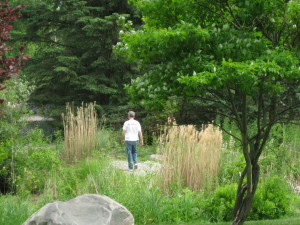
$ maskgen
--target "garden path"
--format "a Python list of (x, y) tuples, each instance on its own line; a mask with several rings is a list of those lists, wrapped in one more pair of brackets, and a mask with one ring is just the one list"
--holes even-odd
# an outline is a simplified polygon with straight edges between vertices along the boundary
[[(132, 173), (132, 174), (140, 176), (144, 176), (148, 174), (154, 174), (159, 172), (159, 171), (162, 167), (161, 163), (155, 161), (149, 160), (142, 162), (140, 162), (136, 165), (138, 165), (138, 168), (132, 172), (129, 172), (128, 169), (128, 164), (127, 160), (113, 160), (112, 163), (112, 165), (116, 168), (120, 169), (127, 173)], [(151, 156), (150, 158), (152, 158)]]

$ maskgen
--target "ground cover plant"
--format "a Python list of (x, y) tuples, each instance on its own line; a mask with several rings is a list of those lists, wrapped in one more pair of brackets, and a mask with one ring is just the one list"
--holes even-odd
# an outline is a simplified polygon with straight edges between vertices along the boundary
[[(286, 219), (274, 220), (270, 220), (252, 221), (247, 221), (246, 220), (245, 225), (295, 225), (299, 224), (300, 220), (300, 218), (295, 218), (291, 219)], [(223, 222), (219, 223), (221, 222), (217, 223), (193, 223), (183, 224), (186, 225), (229, 225), (230, 223)], [(182, 223), (181, 225), (183, 225)]]
[[(79, 161), (74, 164), (65, 164), (60, 160), (62, 156), (53, 144), (51, 149), (39, 131), (33, 131), (32, 138), (35, 144), (30, 147), (30, 151), (25, 151), (21, 159), (27, 163), (23, 167), (23, 172), (17, 172), (20, 179), (18, 185), (19, 190), (17, 196), (1, 196), (0, 203), (5, 205), (10, 200), (10, 204), (1, 215), (1, 221), (7, 221), (11, 217), (17, 218), (15, 224), (20, 224), (35, 211), (47, 203), (56, 200), (64, 201), (85, 193), (104, 194), (121, 203), (133, 213), (137, 224), (194, 224), (206, 224), (205, 221), (230, 221), (234, 204), (236, 186), (225, 182), (217, 184), (216, 189), (202, 189), (198, 191), (193, 191), (188, 188), (174, 186), (171, 193), (166, 192), (160, 188), (160, 179), (152, 173), (144, 177), (126, 173), (112, 166), (111, 159), (116, 158), (125, 159), (125, 152), (107, 147), (106, 150), (94, 151), (92, 157)], [(262, 177), (262, 183), (258, 190), (254, 203), (253, 210), (250, 214), (251, 219), (260, 220), (266, 218), (279, 218), (283, 216), (296, 216), (295, 209), (299, 209), (299, 199), (293, 194), (285, 177), (279, 177), (274, 173), (269, 173)], [(101, 129), (97, 136), (101, 136), (101, 131), (113, 144), (120, 139), (114, 132)], [(149, 160), (149, 146), (140, 147), (140, 154), (144, 155), (141, 160)], [(233, 179), (228, 173), (226, 179)], [(117, 143), (110, 146), (116, 147)], [(18, 206), (20, 210), (14, 209)], [(47, 147), (43, 150), (42, 146)], [(59, 148), (62, 150), (62, 144)], [(123, 148), (120, 144), (118, 147)]]
[(8, 196), (0, 196), (0, 224), (3, 225), (14, 225), (21, 224), (37, 209), (28, 203), (30, 202), (25, 201), (14, 196), (10, 196), (6, 195)]
[[(84, 193), (93, 193), (104, 194), (111, 197), (125, 206), (133, 213), (137, 224), (170, 224), (187, 223), (193, 221), (198, 221), (195, 225), (208, 220), (215, 221), (228, 220), (234, 201), (234, 188), (229, 189), (231, 192), (231, 197), (227, 191), (226, 187), (218, 189), (212, 196), (205, 196), (205, 193), (196, 193), (186, 189), (181, 191), (179, 190), (171, 195), (167, 195), (156, 187), (154, 182), (152, 187), (149, 187), (151, 177), (136, 177), (131, 174), (125, 174), (122, 171), (112, 168), (108, 160), (93, 159), (82, 162), (76, 166), (71, 166), (52, 173), (46, 183), (46, 187), (43, 195), (27, 200), (12, 196), (10, 200), (12, 207), (6, 208), (7, 212), (1, 215), (2, 220), (6, 221), (11, 215), (15, 218), (24, 218), (22, 222), (33, 212), (46, 203), (55, 200), (67, 200)], [(258, 207), (264, 207), (260, 212), (267, 210), (264, 206), (264, 202), (259, 202)], [(224, 199), (231, 198), (230, 207)], [(12, 209), (19, 206), (22, 211)], [(5, 204), (5, 197), (0, 199)], [(282, 182), (274, 187), (279, 188)], [(270, 213), (275, 208), (270, 207)], [(268, 202), (274, 202), (270, 198)], [(276, 210), (282, 209), (277, 206)]]

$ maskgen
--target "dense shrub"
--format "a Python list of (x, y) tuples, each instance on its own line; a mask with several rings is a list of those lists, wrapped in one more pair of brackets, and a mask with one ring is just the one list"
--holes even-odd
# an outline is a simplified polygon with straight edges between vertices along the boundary
[(60, 165), (60, 161), (55, 150), (51, 149), (44, 148), (40, 148), (30, 149), (23, 155), (19, 154), (19, 160), (24, 160), (22, 164), (22, 162), (17, 163), (17, 167), (16, 169), (17, 175), (16, 184), (18, 193), (22, 195), (32, 193), (43, 193), (45, 183), (48, 178), (48, 175), (55, 171)]
[(183, 190), (176, 193), (172, 196), (163, 199), (162, 202), (161, 206), (163, 211), (164, 217), (168, 218), (169, 223), (171, 221), (175, 223), (203, 220), (204, 216), (203, 215), (203, 206), (204, 198), (202, 193), (196, 193), (188, 189)]
[(229, 221), (233, 218), (232, 213), (235, 201), (237, 185), (235, 184), (231, 184), (220, 187), (219, 186), (211, 196), (207, 198), (206, 203), (204, 207), (204, 211), (205, 215), (209, 218), (206, 218), (211, 221)]
[(11, 167), (10, 164), (12, 155), (11, 146), (11, 141), (7, 141), (5, 142), (0, 142), (0, 193), (5, 193), (11, 189), (11, 179), (10, 175), (11, 171)]
[(20, 118), (25, 115), (29, 112), (24, 103), (28, 98), (33, 88), (28, 82), (24, 82), (21, 78), (16, 77), (12, 79), (5, 82), (5, 84), (8, 88), (2, 91), (1, 90), (1, 95), (7, 100), (1, 106), (1, 111), (2, 113), (0, 121), (0, 193), (15, 192), (15, 182), (17, 174), (15, 170), (16, 162), (17, 158), (22, 164), (24, 161), (23, 156), (19, 155), (20, 151), (17, 151), (19, 145), (23, 147), (29, 143), (31, 143), (28, 138), (33, 135), (29, 134), (26, 134), (26, 123), (20, 121)]
[(291, 197), (291, 191), (286, 181), (278, 177), (272, 177), (267, 179), (263, 185), (259, 186), (253, 202), (253, 208), (249, 218), (250, 219), (258, 220), (263, 219), (276, 219), (286, 214), (290, 211)]
[[(55, 146), (50, 146), (48, 140), (44, 135), (42, 130), (38, 129), (32, 129), (23, 133), (20, 131), (15, 131), (11, 133), (11, 139), (5, 138), (0, 143), (0, 193), (18, 193), (23, 196), (32, 193), (41, 193), (43, 190), (45, 181), (47, 178), (47, 174), (52, 172), (61, 164)], [(21, 128), (20, 126), (16, 126), (16, 128)]]
[[(266, 181), (259, 186), (256, 192), (254, 199), (253, 206), (252, 210), (248, 219), (254, 220), (267, 219), (276, 219), (288, 213), (290, 208), (291, 200), (290, 202), (291, 191), (288, 186), (287, 182), (277, 177), (273, 177), (266, 179)], [(231, 184), (229, 185), (223, 186), (216, 189), (213, 195), (208, 198), (206, 204), (204, 208), (205, 213), (210, 221), (230, 221), (232, 218), (232, 211), (234, 206), (236, 193), (237, 184)]]

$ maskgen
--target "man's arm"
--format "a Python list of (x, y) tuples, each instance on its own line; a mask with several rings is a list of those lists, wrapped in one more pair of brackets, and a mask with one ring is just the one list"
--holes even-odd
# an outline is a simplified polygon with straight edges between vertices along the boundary
[(140, 145), (144, 145), (143, 140), (143, 136), (142, 131), (138, 131), (138, 133), (140, 141)]
[(123, 130), (122, 133), (122, 138), (121, 143), (124, 144), (125, 140), (125, 138), (126, 130)]

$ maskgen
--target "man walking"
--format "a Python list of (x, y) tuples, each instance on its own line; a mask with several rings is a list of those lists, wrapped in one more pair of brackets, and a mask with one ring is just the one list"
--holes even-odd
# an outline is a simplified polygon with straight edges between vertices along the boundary
[(133, 171), (133, 168), (137, 170), (137, 146), (139, 139), (140, 141), (140, 145), (143, 145), (143, 137), (140, 123), (134, 119), (135, 117), (135, 112), (129, 110), (128, 115), (128, 120), (124, 123), (123, 127), (122, 138), (122, 143), (123, 145), (125, 140), (127, 154), (129, 171)]

